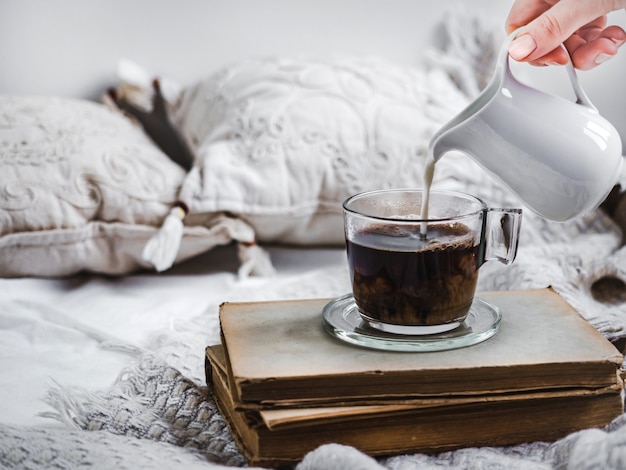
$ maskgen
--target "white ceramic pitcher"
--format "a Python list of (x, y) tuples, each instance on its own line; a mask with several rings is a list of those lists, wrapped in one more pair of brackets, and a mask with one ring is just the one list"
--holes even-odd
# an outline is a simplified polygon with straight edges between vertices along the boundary
[(492, 79), (480, 96), (439, 131), (430, 142), (430, 150), (436, 161), (449, 150), (457, 150), (469, 155), (489, 173), (519, 196), (526, 206), (547, 219), (563, 221), (582, 215), (596, 208), (610, 192), (620, 173), (622, 162), (622, 146), (620, 136), (612, 124), (602, 117), (581, 88), (570, 60), (566, 67), (578, 102), (542, 92), (521, 83), (512, 75), (509, 64), (508, 45), (518, 33), (514, 32), (503, 44)]

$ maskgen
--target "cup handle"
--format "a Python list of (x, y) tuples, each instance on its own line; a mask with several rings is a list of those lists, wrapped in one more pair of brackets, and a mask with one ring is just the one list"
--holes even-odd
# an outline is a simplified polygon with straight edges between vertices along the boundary
[(522, 213), (521, 209), (492, 209), (485, 210), (485, 217), (483, 231), (483, 239), (484, 253), (481, 264), (490, 260), (497, 260), (504, 264), (511, 264), (516, 257), (522, 217)]

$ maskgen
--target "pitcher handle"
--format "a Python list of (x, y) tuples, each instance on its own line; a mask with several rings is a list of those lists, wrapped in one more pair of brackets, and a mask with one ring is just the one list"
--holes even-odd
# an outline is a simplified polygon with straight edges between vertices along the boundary
[[(570, 59), (565, 66), (567, 71), (570, 82), (576, 98), (576, 103), (587, 107), (597, 112), (599, 111), (597, 109), (592, 103), (586, 94), (581, 85), (571, 59), (569, 52), (563, 44), (561, 44), (561, 48), (567, 53)], [(510, 78), (514, 79), (510, 67), (510, 61), (511, 59), (508, 53), (508, 48), (511, 42), (517, 37), (524, 27), (520, 27), (511, 33), (502, 46), (500, 52), (499, 61), (504, 64), (505, 68), (504, 79)]]
[(491, 208), (485, 210), (485, 225), (483, 230), (484, 244), (484, 253), (482, 263), (491, 260), (496, 260), (507, 265), (513, 263), (517, 253), (522, 216), (522, 209), (507, 209)]
[(581, 86), (575, 69), (572, 62), (569, 52), (563, 44), (560, 48), (564, 49), (570, 58), (570, 59), (565, 66), (571, 83), (572, 87), (577, 99), (576, 103), (589, 107), (597, 112), (597, 108), (593, 105), (584, 91)]

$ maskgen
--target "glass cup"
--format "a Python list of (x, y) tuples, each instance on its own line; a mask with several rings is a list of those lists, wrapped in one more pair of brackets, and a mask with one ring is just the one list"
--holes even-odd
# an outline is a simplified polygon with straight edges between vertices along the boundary
[(371, 327), (390, 333), (415, 335), (440, 333), (457, 328), (466, 317), (473, 303), (478, 277), (478, 270), (487, 260), (497, 260), (505, 264), (511, 264), (516, 257), (521, 220), (521, 209), (508, 209), (490, 208), (479, 198), (459, 192), (431, 190), (428, 209), (429, 217), (425, 220), (420, 219), (423, 192), (420, 188), (370, 191), (352, 196), (343, 203), (344, 223), (348, 262), (354, 300), (361, 316)]

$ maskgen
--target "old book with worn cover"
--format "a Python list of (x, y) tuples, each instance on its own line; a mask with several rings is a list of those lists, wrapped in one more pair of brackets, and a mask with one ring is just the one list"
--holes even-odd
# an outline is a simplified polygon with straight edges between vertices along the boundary
[(433, 452), (473, 446), (512, 444), (537, 440), (554, 440), (583, 428), (603, 426), (622, 413), (621, 353), (552, 289), (479, 294), (502, 310), (501, 330), (486, 342), (459, 350), (424, 353), (381, 352), (348, 345), (327, 334), (322, 327), (321, 312), (328, 299), (314, 300), (223, 304), (221, 308), (222, 344), (206, 348), (207, 382), (242, 451), (253, 465), (277, 465), (298, 462), (306, 453), (324, 443), (335, 442), (353, 446), (373, 456), (407, 452)]
[(579, 389), (472, 397), (423, 399), (412, 404), (367, 405), (303, 408), (283, 408), (252, 410), (239, 409), (229, 389), (225, 356), (221, 344), (207, 348), (207, 382), (218, 406), (224, 416), (239, 447), (251, 465), (273, 467), (297, 463), (310, 451), (325, 443), (338, 443), (352, 446), (373, 456), (412, 452), (439, 452), (464, 447), (509, 445), (523, 442), (555, 440), (580, 429), (603, 426), (620, 414), (622, 409), (621, 386), (617, 385), (595, 390)]
[(500, 328), (495, 336), (484, 342), (467, 348), (429, 353), (411, 353), (371, 350), (347, 344), (327, 334), (322, 325), (321, 311), (329, 299), (221, 304), (220, 318), (230, 392), (239, 408), (318, 406), (345, 404), (366, 404), (410, 402), (425, 397), (476, 397), (527, 392), (567, 391), (573, 389), (600, 390), (621, 383), (619, 375), (623, 358), (617, 349), (551, 288), (535, 290), (479, 293), (480, 297), (500, 308), (502, 315)]

